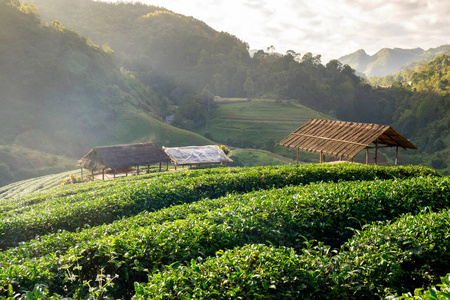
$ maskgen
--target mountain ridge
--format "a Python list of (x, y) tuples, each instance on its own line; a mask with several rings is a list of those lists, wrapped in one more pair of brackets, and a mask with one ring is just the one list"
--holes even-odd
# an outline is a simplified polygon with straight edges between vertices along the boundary
[(352, 53), (343, 56), (337, 59), (343, 64), (347, 64), (358, 72), (363, 74), (367, 77), (378, 76), (385, 76), (394, 73), (409, 63), (420, 60), (431, 59), (441, 54), (450, 52), (450, 44), (447, 44), (425, 50), (419, 47), (410, 49), (398, 48), (383, 48), (372, 55), (368, 55), (364, 49), (360, 49)]

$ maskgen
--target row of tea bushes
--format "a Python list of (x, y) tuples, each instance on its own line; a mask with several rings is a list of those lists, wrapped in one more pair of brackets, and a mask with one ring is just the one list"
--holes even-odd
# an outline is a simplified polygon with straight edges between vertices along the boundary
[[(270, 243), (274, 245), (292, 247), (299, 249), (304, 247), (304, 240), (316, 239), (338, 247), (350, 237), (353, 231), (349, 228), (359, 228), (366, 223), (377, 220), (388, 220), (407, 212), (417, 213), (424, 207), (438, 209), (449, 206), (450, 196), (450, 177), (426, 177), (404, 180), (397, 180), (362, 182), (349, 182), (314, 184), (306, 186), (294, 186), (250, 193), (243, 195), (233, 195), (217, 200), (217, 209), (198, 209), (202, 202), (186, 206), (178, 206), (178, 210), (186, 210), (183, 219), (140, 227), (131, 227), (113, 235), (89, 239), (88, 229), (83, 235), (88, 239), (77, 243), (62, 252), (54, 251), (40, 257), (27, 257), (13, 249), (1, 254), (2, 266), (0, 278), (0, 286), (11, 286), (19, 292), (23, 289), (32, 290), (36, 284), (46, 284), (53, 293), (62, 293), (69, 296), (84, 297), (88, 291), (83, 282), (95, 282), (95, 278), (101, 274), (119, 275), (110, 291), (114, 297), (132, 296), (134, 282), (144, 282), (148, 273), (173, 263), (187, 261), (200, 257), (206, 258), (213, 255), (220, 249), (229, 249), (251, 243)], [(59, 244), (58, 235), (53, 235), (54, 245)]]
[(404, 167), (381, 167), (350, 164), (343, 165), (317, 165), (251, 168), (223, 168), (176, 173), (165, 176), (155, 176), (146, 180), (128, 180), (118, 181), (114, 184), (100, 183), (101, 189), (96, 189), (85, 192), (38, 200), (22, 200), (22, 206), (12, 209), (2, 211), (0, 218), (0, 247), (4, 249), (16, 245), (20, 242), (29, 240), (39, 235), (44, 235), (60, 230), (75, 231), (86, 226), (95, 226), (112, 222), (118, 219), (135, 215), (143, 211), (154, 211), (166, 207), (183, 203), (191, 203), (207, 197), (214, 198), (237, 192), (243, 193), (258, 189), (264, 189), (272, 187), (280, 187), (293, 184), (306, 184), (311, 182), (326, 181), (364, 180), (395, 178), (403, 178), (427, 175), (438, 175), (432, 170), (427, 168), (410, 166)]
[[(193, 178), (203, 176), (221, 176), (225, 174), (243, 175), (248, 172), (261, 172), (261, 176), (267, 176), (266, 172), (275, 172), (288, 173), (295, 172), (300, 175), (298, 182), (305, 183), (320, 181), (359, 180), (372, 180), (376, 178), (382, 179), (403, 178), (426, 176), (440, 176), (437, 172), (429, 168), (421, 166), (402, 166), (398, 167), (370, 166), (355, 164), (323, 165), (309, 164), (298, 166), (270, 166), (255, 168), (216, 168), (204, 170), (170, 172), (154, 173), (138, 176), (124, 177), (113, 180), (99, 181), (63, 186), (59, 186), (52, 189), (43, 191), (14, 199), (0, 199), (0, 212), (5, 212), (11, 209), (22, 208), (28, 206), (27, 202), (34, 204), (45, 201), (52, 198), (68, 196), (89, 191), (95, 194), (101, 195), (103, 189), (109, 187), (119, 187), (135, 182), (145, 181), (156, 178), (156, 183), (165, 183), (186, 178)], [(280, 187), (286, 185), (282, 180), (277, 186)], [(42, 178), (52, 177), (57, 175), (50, 175)], [(324, 172), (334, 174), (327, 174), (325, 176)], [(21, 185), (20, 182), (14, 184)]]
[(52, 188), (61, 184), (62, 181), (71, 174), (74, 172), (72, 171), (68, 171), (66, 172), (29, 179), (17, 182), (4, 186), (0, 187), (0, 201), (12, 198), (16, 198), (20, 197), (39, 191)]
[[(64, 231), (44, 236), (15, 248), (11, 248), (8, 252), (0, 253), (0, 260), (4, 253), (21, 257), (35, 257), (55, 253), (61, 254), (74, 245), (110, 235), (114, 236), (130, 229), (159, 225), (165, 222), (171, 222), (188, 218), (195, 218), (199, 215), (210, 213), (223, 209), (228, 210), (238, 210), (245, 206), (253, 206), (261, 200), (269, 201), (271, 207), (273, 197), (278, 202), (286, 198), (287, 204), (292, 196), (298, 201), (306, 200), (300, 213), (304, 218), (309, 206), (334, 197), (348, 202), (352, 195), (355, 199), (351, 205), (358, 205), (363, 206), (353, 218), (354, 222), (350, 225), (354, 227), (374, 219), (388, 219), (404, 212), (418, 212), (421, 208), (426, 206), (436, 209), (448, 206), (448, 177), (418, 179), (419, 184), (406, 184), (402, 181), (386, 182), (380, 187), (380, 182), (367, 182), (360, 186), (360, 183), (316, 185), (300, 187), (285, 188), (281, 190), (255, 192), (244, 195), (229, 195), (223, 198), (207, 199), (189, 204), (174, 206), (154, 212), (143, 212), (135, 216), (108, 224), (84, 229), (78, 232), (70, 232)], [(338, 239), (334, 234), (328, 238), (320, 232), (322, 239), (330, 240), (331, 243), (340, 243), (353, 233), (349, 229), (344, 236)], [(377, 201), (393, 198), (388, 193), (396, 194), (397, 199), (402, 195), (406, 198), (391, 202), (379, 203), (373, 200), (380, 196), (380, 192), (386, 194)], [(378, 209), (386, 210), (390, 213), (378, 215), (374, 218), (371, 214)], [(331, 206), (327, 214), (331, 215), (335, 212), (340, 212)], [(324, 204), (329, 206), (339, 200), (328, 201)], [(371, 193), (372, 201), (363, 202), (368, 198), (367, 194)], [(347, 218), (352, 218), (347, 211)], [(357, 215), (362, 221), (356, 220)], [(315, 212), (313, 207), (310, 212)], [(415, 186), (412, 190), (409, 186)], [(417, 192), (419, 196), (413, 194)], [(259, 203), (258, 206), (264, 205)]]
[(304, 299), (378, 299), (393, 294), (401, 295), (417, 288), (438, 282), (439, 276), (444, 276), (450, 267), (450, 212), (445, 210), (439, 213), (425, 213), (414, 216), (407, 215), (392, 223), (371, 225), (362, 232), (356, 235), (337, 251), (330, 251), (329, 246), (320, 246), (312, 247), (296, 252), (291, 248), (279, 248), (260, 245), (248, 245), (224, 252), (220, 250), (214, 258), (191, 260), (187, 265), (177, 264), (169, 266), (162, 272), (150, 275), (148, 284), (135, 283), (136, 293), (134, 299), (260, 299), (264, 298), (281, 299), (285, 298)]

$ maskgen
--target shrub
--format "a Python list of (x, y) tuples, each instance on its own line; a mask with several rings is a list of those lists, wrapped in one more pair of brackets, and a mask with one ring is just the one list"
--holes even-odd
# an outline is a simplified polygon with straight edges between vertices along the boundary
[[(74, 193), (79, 190), (60, 196), (52, 197), (49, 191), (45, 193), (51, 197), (33, 198), (32, 202), (22, 198), (20, 205), (14, 204), (10, 210), (2, 210), (0, 221), (0, 247), (4, 249), (36, 237), (62, 230), (75, 231), (86, 226), (95, 226), (112, 222), (116, 220), (135, 215), (143, 211), (152, 211), (178, 204), (195, 202), (207, 197), (215, 198), (232, 193), (245, 193), (254, 190), (291, 185), (307, 184), (313, 182), (357, 180), (365, 180), (413, 177), (427, 175), (438, 175), (435, 171), (422, 167), (382, 167), (348, 164), (336, 166), (319, 165), (249, 168), (226, 168), (210, 169), (186, 172), (163, 173), (168, 175), (145, 177), (139, 180), (118, 180), (111, 183), (99, 183), (98, 188), (88, 189), (84, 192)], [(96, 185), (87, 185), (92, 188)]]
[[(47, 284), (52, 292), (82, 297), (88, 293), (82, 282), (93, 282), (99, 274), (119, 275), (110, 291), (114, 297), (126, 297), (131, 295), (134, 282), (143, 282), (148, 273), (177, 262), (185, 262), (200, 257), (205, 258), (214, 255), (216, 251), (254, 243), (259, 244), (264, 243), (292, 247), (298, 250), (304, 247), (304, 240), (316, 239), (338, 247), (350, 237), (353, 232), (350, 228), (360, 229), (365, 224), (377, 220), (392, 219), (406, 212), (418, 213), (424, 206), (436, 209), (449, 206), (449, 177), (428, 177), (405, 180), (317, 184), (254, 192), (243, 195), (232, 195), (209, 202), (202, 207), (203, 201), (190, 205), (184, 205), (154, 213), (156, 219), (165, 211), (167, 216), (176, 211), (183, 211), (173, 221), (142, 224), (134, 224), (125, 220), (120, 232), (107, 232), (106, 227), (88, 229), (83, 234), (86, 240), (79, 240), (75, 243), (66, 237), (78, 238), (64, 233), (52, 236), (49, 243), (65, 247), (44, 250), (48, 251), (38, 258), (26, 253), (25, 246), (5, 252), (0, 256), (4, 262), (0, 274), (0, 286), (11, 284), (32, 289), (34, 284)], [(66, 278), (68, 272), (73, 274), (71, 281)], [(40, 248), (35, 243), (29, 248)], [(15, 264), (19, 259), (20, 265)], [(331, 277), (332, 273), (325, 276)]]
[[(392, 223), (381, 223), (369, 226), (362, 232), (351, 239), (337, 251), (330, 251), (330, 247), (320, 244), (314, 248), (310, 246), (297, 253), (289, 248), (255, 245), (248, 245), (224, 252), (219, 250), (216, 256), (205, 260), (197, 259), (185, 265), (177, 263), (166, 267), (161, 271), (150, 275), (148, 283), (135, 283), (135, 299), (183, 299), (206, 298), (224, 299), (237, 298), (243, 299), (282, 298), (323, 299), (378, 299), (393, 293), (397, 294), (406, 293), (397, 299), (413, 299), (405, 297), (408, 291), (435, 282), (439, 275), (444, 275), (450, 266), (450, 222), (450, 212), (446, 210), (440, 213), (425, 213), (414, 216), (408, 215)], [(429, 299), (437, 299), (438, 290), (430, 288), (428, 293), (415, 292), (422, 296), (429, 295)], [(448, 277), (439, 292), (441, 299), (448, 296)]]

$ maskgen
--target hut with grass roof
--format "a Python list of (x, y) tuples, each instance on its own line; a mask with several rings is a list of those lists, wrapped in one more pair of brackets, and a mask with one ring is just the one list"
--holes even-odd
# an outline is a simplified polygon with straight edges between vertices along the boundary
[(299, 161), (299, 150), (316, 153), (320, 155), (320, 163), (325, 162), (325, 156), (329, 155), (340, 160), (347, 160), (352, 161), (357, 154), (364, 150), (366, 151), (366, 164), (369, 164), (369, 150), (374, 150), (374, 163), (378, 164), (378, 150), (382, 148), (395, 147), (396, 149), (395, 165), (398, 165), (398, 152), (399, 148), (408, 149), (417, 149), (415, 145), (395, 131), (391, 126), (385, 125), (371, 124), (328, 120), (312, 119), (306, 123), (295, 131), (278, 143), (282, 146), (297, 149), (297, 164)]
[(97, 172), (102, 172), (102, 179), (104, 179), (105, 171), (112, 170), (115, 178), (117, 170), (125, 170), (127, 176), (129, 169), (135, 167), (138, 175), (140, 172), (140, 166), (147, 166), (147, 170), (148, 172), (151, 164), (159, 164), (159, 169), (161, 172), (162, 163), (166, 163), (168, 168), (168, 163), (170, 162), (170, 158), (159, 146), (154, 143), (138, 143), (140, 144), (106, 146), (94, 147), (84, 157), (79, 160), (79, 166), (82, 168), (89, 169), (92, 173)]

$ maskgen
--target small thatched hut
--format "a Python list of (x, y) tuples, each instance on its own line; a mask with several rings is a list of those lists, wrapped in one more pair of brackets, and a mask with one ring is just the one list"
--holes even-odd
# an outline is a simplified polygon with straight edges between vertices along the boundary
[(79, 167), (91, 170), (92, 172), (99, 171), (103, 172), (108, 169), (114, 170), (136, 166), (148, 165), (159, 163), (161, 168), (161, 163), (170, 163), (170, 157), (158, 146), (154, 143), (142, 143), (139, 144), (107, 146), (95, 147), (81, 159), (79, 161)]
[(320, 162), (325, 162), (325, 155), (330, 155), (341, 160), (345, 159), (353, 161), (354, 157), (365, 148), (366, 152), (366, 164), (369, 164), (369, 149), (375, 149), (374, 160), (375, 164), (377, 164), (378, 149), (388, 147), (396, 147), (396, 154), (395, 163), (397, 166), (399, 147), (406, 149), (418, 149), (412, 143), (394, 130), (391, 126), (383, 125), (336, 121), (328, 120), (311, 119), (301, 127), (281, 141), (279, 144), (286, 147), (297, 149), (297, 163), (299, 159), (299, 150), (320, 154)]

